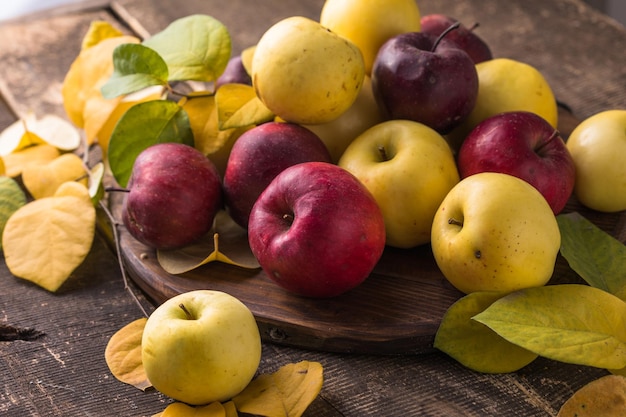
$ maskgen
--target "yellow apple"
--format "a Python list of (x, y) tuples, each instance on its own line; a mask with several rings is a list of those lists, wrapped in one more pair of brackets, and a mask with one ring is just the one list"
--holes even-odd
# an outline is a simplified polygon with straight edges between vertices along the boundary
[(383, 214), (385, 224), (387, 245), (402, 248), (409, 248), (429, 242), (433, 218), (439, 205), (450, 190), (460, 180), (452, 151), (443, 137), (432, 129), (420, 123), (406, 120), (390, 120), (371, 127), (356, 138), (346, 149), (339, 161), (338, 165), (349, 171), (359, 179), (373, 195)]
[(576, 175), (574, 190), (575, 195), (582, 204), (592, 209), (603, 212), (614, 212), (626, 210), (626, 110), (615, 109), (600, 112), (587, 118), (574, 128), (567, 141), (567, 147), (574, 160)]
[(383, 121), (382, 117), (372, 91), (370, 76), (365, 76), (362, 88), (353, 105), (339, 117), (327, 123), (312, 125), (303, 125), (318, 135), (330, 152), (333, 163), (337, 163), (339, 159), (349, 144), (358, 136), (369, 128)]
[(507, 174), (486, 172), (473, 175), (461, 180), (444, 199), (435, 216), (432, 227), (431, 245), (436, 262), (446, 279), (455, 287), (465, 293), (480, 291), (495, 291), (510, 292), (524, 288), (545, 285), (552, 276), (560, 245), (561, 237), (556, 218), (546, 200), (535, 188), (525, 181)]
[(148, 378), (156, 390), (176, 400), (195, 405), (209, 404), (215, 401), (225, 401), (240, 393), (250, 383), (258, 368), (261, 357), (261, 341), (258, 327), (251, 311), (238, 299), (226, 293), (210, 290), (195, 290), (172, 297), (159, 306), (149, 317), (145, 326), (141, 344), (143, 365)]
[(302, 16), (293, 16), (284, 19), (271, 26), (261, 37), (254, 50), (251, 67), (251, 76), (253, 85), (260, 100), (277, 116), (286, 121), (301, 124), (326, 123), (338, 117), (352, 105), (360, 91), (365, 73), (363, 58), (359, 49), (351, 42), (326, 29), (318, 22)]
[(334, 32), (356, 44), (363, 54), (366, 73), (370, 74), (375, 59), (379, 50), (383, 43), (392, 37), (407, 32), (419, 32), (421, 27), (419, 9), (415, 0), (326, 0), (322, 8), (320, 16), (320, 23)]

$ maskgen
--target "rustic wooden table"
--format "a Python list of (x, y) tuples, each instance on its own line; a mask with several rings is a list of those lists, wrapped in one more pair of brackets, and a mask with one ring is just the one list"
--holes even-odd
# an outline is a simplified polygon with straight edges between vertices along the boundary
[[(141, 311), (124, 288), (116, 258), (103, 238), (98, 236), (87, 260), (55, 295), (11, 275), (4, 262), (0, 262), (0, 325), (35, 330), (44, 334), (33, 340), (0, 341), (0, 415), (18, 416), (150, 416), (163, 410), (170, 400), (154, 391), (142, 392), (118, 381), (111, 375), (104, 360), (104, 349), (109, 338), (123, 325), (141, 316)], [(563, 402), (585, 383), (607, 374), (604, 370), (564, 364), (540, 358), (517, 373), (497, 375), (486, 375), (472, 372), (441, 353), (388, 356), (341, 354), (313, 351), (265, 343), (260, 371), (270, 372), (287, 363), (303, 360), (319, 361), (326, 369), (323, 391), (307, 411), (305, 416), (555, 416)], [(93, 19), (106, 20), (144, 36), (159, 31), (174, 19), (196, 13), (211, 14), (232, 30), (235, 52), (255, 43), (264, 30), (279, 19), (298, 14), (318, 18), (323, 0), (264, 1), (240, 0), (228, 1), (122, 0), (115, 3), (87, 2), (92, 7), (43, 13), (33, 19), (0, 24), (0, 130), (32, 109), (39, 115), (50, 113), (63, 116), (60, 88), (65, 73), (78, 52), (82, 37)], [(578, 0), (512, 0), (508, 2), (493, 0), (419, 0), (422, 14), (443, 12), (469, 23), (480, 21), (479, 34), (491, 45), (494, 55), (518, 59), (532, 64), (543, 72), (560, 100), (568, 104), (579, 119), (609, 108), (626, 108), (626, 29)], [(149, 312), (154, 307), (145, 297), (140, 300)]]

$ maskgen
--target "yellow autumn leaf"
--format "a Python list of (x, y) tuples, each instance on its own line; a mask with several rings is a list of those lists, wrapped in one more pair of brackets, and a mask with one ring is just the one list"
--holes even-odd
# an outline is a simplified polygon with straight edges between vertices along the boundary
[(227, 213), (222, 210), (217, 215), (212, 229), (203, 239), (194, 244), (175, 250), (157, 250), (157, 259), (162, 268), (170, 274), (181, 274), (189, 271), (211, 262), (217, 261), (249, 269), (253, 269), (261, 267), (248, 245), (247, 231), (235, 223)]
[(105, 359), (111, 373), (120, 381), (133, 386), (143, 391), (151, 386), (142, 364), (141, 349), (141, 341), (147, 318), (140, 318), (126, 325), (116, 332), (110, 339), (105, 349)]
[(256, 45), (253, 45), (243, 50), (241, 54), (242, 64), (249, 75), (252, 73), (252, 60), (256, 49)]
[(199, 406), (190, 406), (186, 404), (178, 402), (176, 402), (167, 406), (165, 410), (157, 416), (162, 417), (237, 417), (237, 412), (232, 402), (228, 402), (223, 404), (219, 402), (215, 402), (207, 405)]
[(22, 180), (25, 187), (29, 192), (33, 198), (38, 199), (54, 195), (59, 186), (64, 183), (70, 181), (77, 181), (87, 186), (87, 172), (81, 159), (78, 155), (71, 153), (65, 153), (49, 162), (37, 165), (31, 164), (25, 166), (22, 172)]
[(556, 417), (623, 417), (626, 413), (626, 377), (615, 375), (607, 375), (591, 382), (581, 388), (563, 404)]
[(47, 143), (63, 151), (71, 151), (76, 149), (80, 144), (80, 135), (78, 131), (72, 124), (57, 116), (51, 115), (46, 115), (39, 119), (33, 113), (29, 113), (23, 118), (18, 120), (5, 129), (0, 134), (0, 155), (6, 155), (23, 149), (33, 145)]
[(105, 167), (103, 162), (99, 162), (93, 166), (89, 172), (88, 185), (89, 194), (94, 205), (97, 205), (100, 200), (104, 197), (105, 193), (103, 181), (105, 171)]
[(76, 182), (67, 182), (60, 186), (55, 195), (30, 202), (18, 209), (7, 221), (2, 238), (2, 244), (7, 267), (14, 276), (30, 281), (52, 292), (57, 291), (83, 261), (91, 249), (95, 233), (96, 211), (85, 186)]
[(123, 36), (123, 33), (108, 22), (104, 21), (92, 21), (89, 28), (87, 32), (83, 38), (81, 46), (81, 50), (86, 49), (99, 43), (103, 40), (109, 38)]
[(244, 84), (234, 84), (224, 84), (218, 89), (215, 95), (216, 104), (218, 111), (218, 125), (220, 129), (224, 129), (249, 126), (273, 120), (275, 116), (263, 103), (256, 94), (254, 87)]
[(60, 151), (54, 146), (47, 144), (30, 146), (19, 151), (14, 152), (7, 155), (3, 156), (5, 167), (5, 175), (14, 178), (20, 175), (25, 167), (31, 164), (38, 165), (47, 163), (55, 159), (60, 155)]
[(43, 143), (43, 141), (35, 135), (31, 135), (27, 128), (28, 120), (34, 120), (34, 116), (29, 114), (25, 118), (19, 119), (0, 132), (0, 156), (5, 156), (13, 152), (15, 152), (35, 144)]
[(6, 167), (4, 161), (4, 160), (0, 155), (0, 176), (5, 176), (6, 174)]
[(323, 368), (321, 364), (316, 362), (302, 361), (298, 363), (285, 365), (273, 374), (264, 374), (257, 377), (239, 394), (232, 399), (238, 411), (244, 413), (267, 417), (300, 417), (318, 395), (323, 385)]

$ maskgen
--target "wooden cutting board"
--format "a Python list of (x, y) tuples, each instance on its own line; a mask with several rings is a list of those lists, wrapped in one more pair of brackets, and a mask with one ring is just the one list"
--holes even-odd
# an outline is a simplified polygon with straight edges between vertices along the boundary
[[(155, 251), (138, 242), (122, 226), (118, 226), (122, 257), (130, 277), (156, 304), (183, 292), (199, 289), (208, 289), (224, 291), (238, 298), (248, 306), (256, 317), (263, 339), (271, 342), (314, 350), (354, 353), (385, 354), (413, 354), (431, 351), (435, 333), (445, 312), (462, 294), (448, 284), (436, 265), (429, 245), (406, 250), (387, 248), (376, 268), (363, 284), (347, 293), (333, 299), (311, 299), (290, 294), (273, 283), (261, 269), (249, 270), (217, 262), (213, 262), (181, 275), (172, 275), (164, 271), (158, 263)], [(564, 211), (578, 211), (597, 225), (622, 241), (626, 240), (626, 213), (607, 215), (587, 210), (573, 199)], [(559, 257), (551, 283), (580, 282), (564, 260)], [(113, 193), (110, 197), (110, 205), (115, 218), (119, 220), (124, 193)], [(566, 137), (576, 123), (567, 113), (561, 117), (561, 130)]]

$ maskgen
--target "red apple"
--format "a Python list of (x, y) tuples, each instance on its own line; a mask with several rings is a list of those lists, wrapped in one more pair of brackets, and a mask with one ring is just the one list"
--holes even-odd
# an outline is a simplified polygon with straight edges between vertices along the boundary
[[(447, 34), (447, 39), (454, 42), (469, 55), (475, 64), (488, 60), (493, 58), (492, 52), (486, 42), (476, 34), (474, 30), (478, 25), (474, 25), (470, 28), (460, 24), (459, 28)], [(421, 21), (421, 32), (428, 33), (437, 36), (441, 34), (452, 25), (458, 22), (458, 20), (442, 14), (431, 14), (422, 16)]]
[(372, 88), (382, 113), (391, 119), (406, 119), (422, 123), (442, 134), (446, 134), (465, 120), (473, 109), (478, 95), (478, 75), (474, 64), (470, 57), (453, 42), (445, 39), (453, 30), (440, 37), (422, 32), (410, 32), (398, 35), (390, 39), (380, 48), (372, 69)]
[(532, 185), (545, 197), (555, 214), (561, 212), (572, 193), (575, 180), (575, 169), (573, 160), (559, 132), (540, 116), (530, 112), (517, 111), (501, 113), (487, 119), (477, 125), (464, 140), (459, 150), (457, 163), (462, 178), (481, 172), (496, 172), (509, 174), (525, 180)]
[(248, 234), (250, 247), (268, 277), (286, 290), (303, 296), (321, 298), (337, 296), (356, 287), (367, 278), (382, 255), (385, 244), (385, 229), (382, 214), (373, 197), (357, 178), (337, 165), (321, 162), (309, 162), (296, 165), (286, 169), (275, 178), (257, 200), (250, 215)]
[(178, 143), (162, 143), (149, 147), (139, 154), (134, 163), (128, 185), (128, 193), (124, 201), (122, 215), (123, 223), (132, 236), (144, 244), (157, 249), (174, 249), (191, 243), (210, 231), (215, 216), (222, 205), (222, 191), (219, 173), (212, 162), (204, 155), (193, 147)]
[(303, 162), (316, 161), (331, 162), (331, 157), (329, 151), (319, 137), (311, 131), (299, 125), (288, 123), (270, 122), (255, 127), (242, 134), (234, 144), (228, 159), (223, 180), (223, 186), (226, 208), (233, 220), (246, 229), (251, 209), (257, 198), (272, 180), (283, 170), (288, 167)]

